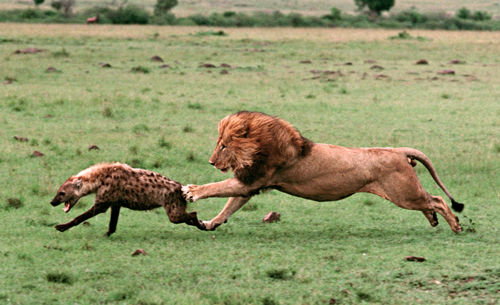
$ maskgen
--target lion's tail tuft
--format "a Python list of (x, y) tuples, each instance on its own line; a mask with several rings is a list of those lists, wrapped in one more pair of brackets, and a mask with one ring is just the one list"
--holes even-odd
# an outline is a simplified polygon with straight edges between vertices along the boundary
[(462, 203), (460, 203), (456, 201), (452, 198), (451, 199), (452, 205), (452, 209), (456, 211), (457, 212), (462, 212), (464, 208), (464, 204)]

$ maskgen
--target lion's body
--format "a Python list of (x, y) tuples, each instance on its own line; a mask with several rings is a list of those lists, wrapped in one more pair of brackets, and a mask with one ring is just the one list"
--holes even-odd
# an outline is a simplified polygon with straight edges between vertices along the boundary
[(455, 202), (438, 177), (430, 160), (420, 151), (410, 148), (348, 148), (334, 145), (314, 143), (302, 137), (298, 131), (286, 121), (260, 113), (250, 112), (241, 112), (224, 118), (219, 124), (219, 137), (216, 148), (209, 162), (222, 171), (233, 169), (236, 177), (219, 182), (200, 186), (190, 185), (183, 189), (188, 199), (193, 200), (210, 197), (231, 197), (222, 212), (209, 222), (205, 223), (207, 229), (214, 229), (262, 189), (276, 189), (292, 195), (317, 201), (333, 201), (342, 199), (359, 192), (366, 192), (378, 195), (403, 208), (422, 211), (432, 226), (438, 225), (435, 212), (440, 213), (448, 222), (452, 230), (458, 233), (461, 229), (457, 219), (441, 197), (428, 194), (423, 188), (413, 168), (415, 159), (420, 161), (429, 171), (436, 182), (451, 199), (455, 209), (461, 210), (464, 206)]

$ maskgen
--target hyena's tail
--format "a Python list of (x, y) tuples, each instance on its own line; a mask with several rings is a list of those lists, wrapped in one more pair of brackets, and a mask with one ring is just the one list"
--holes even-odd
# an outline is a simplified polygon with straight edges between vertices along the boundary
[(430, 159), (423, 153), (415, 149), (411, 148), (400, 148), (405, 155), (411, 160), (417, 160), (423, 164), (427, 169), (436, 183), (444, 192), (448, 196), (451, 201), (452, 205), (452, 209), (460, 213), (464, 208), (464, 204), (456, 201), (451, 194), (446, 188), (439, 178), (435, 169)]

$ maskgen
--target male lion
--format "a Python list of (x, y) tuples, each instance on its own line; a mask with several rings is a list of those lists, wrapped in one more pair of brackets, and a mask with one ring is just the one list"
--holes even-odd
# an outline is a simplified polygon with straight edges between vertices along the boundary
[(188, 185), (183, 187), (183, 192), (186, 198), (191, 201), (211, 197), (230, 197), (222, 211), (210, 221), (204, 222), (206, 230), (214, 230), (247, 202), (254, 195), (265, 189), (276, 189), (289, 194), (317, 201), (333, 201), (342, 199), (359, 192), (368, 192), (382, 197), (403, 208), (422, 211), (432, 227), (438, 224), (436, 212), (442, 215), (456, 234), (462, 230), (458, 220), (441, 197), (431, 195), (424, 190), (413, 168), (418, 160), (427, 168), (434, 180), (452, 202), (452, 208), (459, 212), (463, 210), (464, 205), (455, 201), (438, 177), (430, 159), (421, 152), (412, 148), (348, 148), (334, 145), (314, 143), (304, 137), (289, 123), (281, 119), (261, 113), (242, 111), (226, 117), (219, 122), (218, 129), (219, 135), (214, 152), (208, 162), (223, 172), (232, 169), (235, 177), (219, 182), (202, 185)]

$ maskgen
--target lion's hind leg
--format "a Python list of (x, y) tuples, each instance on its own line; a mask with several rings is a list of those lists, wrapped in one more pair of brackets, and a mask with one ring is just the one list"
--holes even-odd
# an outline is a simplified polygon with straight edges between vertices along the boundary
[(405, 209), (422, 211), (424, 215), (432, 226), (436, 226), (438, 224), (436, 212), (442, 215), (455, 233), (459, 233), (461, 228), (456, 217), (441, 197), (428, 194), (423, 188), (411, 167), (408, 167), (409, 171), (405, 173), (400, 173), (396, 172), (391, 175), (365, 186), (362, 191), (378, 195), (392, 202), (398, 206)]
[(427, 219), (433, 228), (439, 224), (436, 212), (433, 210), (424, 210), (422, 212)]
[(434, 210), (443, 216), (450, 226), (451, 228), (455, 233), (459, 233), (462, 229), (459, 223), (458, 218), (452, 212), (444, 200), (439, 196), (434, 196), (430, 195), (431, 199), (431, 204)]

